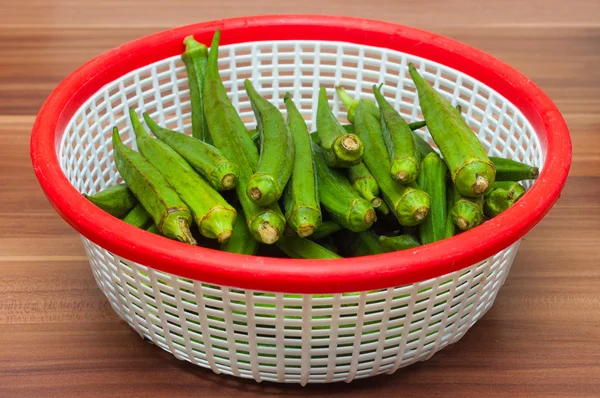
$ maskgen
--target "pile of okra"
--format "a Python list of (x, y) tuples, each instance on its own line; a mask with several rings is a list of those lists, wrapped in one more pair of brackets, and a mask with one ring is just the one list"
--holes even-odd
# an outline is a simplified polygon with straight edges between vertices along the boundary
[[(129, 112), (138, 152), (123, 144), (117, 128), (113, 128), (112, 139), (116, 166), (124, 182), (87, 197), (91, 202), (127, 223), (182, 242), (243, 254), (325, 259), (376, 254), (412, 248), (441, 240), (471, 229), (509, 208), (526, 192), (518, 181), (537, 178), (538, 169), (513, 160), (488, 156), (481, 143), (455, 107), (423, 79), (411, 63), (409, 68), (425, 121), (408, 124), (381, 93), (381, 86), (372, 86), (376, 103), (362, 99), (355, 100), (341, 87), (336, 87), (336, 93), (346, 109), (350, 124), (341, 124), (330, 108), (325, 88), (321, 87), (318, 100), (315, 132), (309, 132), (302, 116), (288, 92), (284, 98), (286, 115), (257, 92), (248, 79), (244, 83), (256, 120), (256, 129), (249, 132), (229, 99), (218, 70), (218, 49), (220, 33), (216, 31), (210, 50), (191, 36), (184, 40), (185, 50), (182, 56), (187, 71), (191, 102), (191, 136), (162, 127), (144, 112), (145, 128), (134, 109)], [(414, 131), (426, 126), (442, 156)]]

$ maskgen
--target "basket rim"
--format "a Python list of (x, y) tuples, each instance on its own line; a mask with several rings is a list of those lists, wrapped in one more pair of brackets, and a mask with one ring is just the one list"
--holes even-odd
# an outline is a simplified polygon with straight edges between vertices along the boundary
[[(394, 23), (350, 17), (319, 15), (271, 15), (243, 17), (203, 22), (160, 32), (119, 46), (93, 59), (72, 73), (55, 88), (43, 105), (34, 123), (30, 145), (30, 154), (35, 174), (48, 200), (61, 217), (86, 238), (121, 257), (164, 272), (203, 282), (255, 290), (296, 293), (335, 293), (372, 290), (409, 284), (447, 274), (480, 262), (513, 244), (541, 221), (558, 199), (567, 177), (571, 162), (571, 141), (566, 123), (550, 98), (528, 78), (510, 66), (477, 49), (441, 35)], [(340, 41), (400, 51), (437, 62), (463, 72), (484, 83), (512, 102), (532, 124), (546, 153), (545, 165), (538, 179), (516, 205), (497, 217), (472, 230), (451, 238), (410, 250), (364, 257), (327, 260), (284, 259), (234, 254), (185, 244), (167, 239), (126, 224), (87, 201), (69, 182), (59, 165), (58, 148), (67, 124), (79, 107), (104, 85), (131, 71), (165, 58), (181, 54), (184, 48), (183, 38), (193, 33), (200, 42), (209, 43), (216, 28), (221, 29), (223, 45), (253, 41), (292, 40), (321, 40)]]

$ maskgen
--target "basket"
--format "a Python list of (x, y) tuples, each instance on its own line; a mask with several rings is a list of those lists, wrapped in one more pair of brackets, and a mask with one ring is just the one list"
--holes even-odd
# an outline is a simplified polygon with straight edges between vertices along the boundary
[[(345, 382), (389, 372), (426, 359), (461, 337), (490, 309), (509, 272), (521, 238), (543, 218), (558, 198), (569, 169), (572, 152), (567, 127), (553, 103), (526, 77), (487, 54), (442, 36), (390, 23), (351, 18), (319, 16), (270, 16), (220, 20), (169, 30), (126, 44), (99, 56), (73, 73), (54, 90), (39, 113), (31, 139), (31, 156), (36, 175), (48, 199), (59, 214), (80, 233), (95, 279), (116, 313), (141, 335), (178, 358), (224, 374), (253, 379), (294, 383)], [(80, 193), (92, 194), (121, 180), (113, 162), (110, 129), (118, 125), (126, 144), (136, 146), (126, 116), (129, 108), (146, 111), (168, 128), (190, 132), (190, 105), (185, 68), (180, 58), (183, 38), (193, 33), (200, 42), (209, 43), (215, 29), (222, 29), (221, 75), (233, 103), (250, 129), (255, 122), (242, 82), (249, 77), (260, 93), (284, 111), (283, 94), (289, 90), (313, 131), (319, 85), (327, 85), (332, 108), (342, 119), (346, 116), (333, 92), (334, 84), (342, 83), (351, 95), (372, 100), (371, 85), (384, 82), (383, 94), (409, 122), (422, 118), (415, 91), (407, 72), (407, 64), (412, 61), (428, 81), (466, 111), (465, 117), (491, 155), (508, 157), (538, 166), (542, 171), (538, 181), (525, 183), (528, 191), (514, 207), (478, 228), (455, 237), (412, 250), (366, 257), (326, 261), (250, 257), (185, 245), (124, 224), (86, 201)], [(426, 130), (418, 133), (430, 139)]]

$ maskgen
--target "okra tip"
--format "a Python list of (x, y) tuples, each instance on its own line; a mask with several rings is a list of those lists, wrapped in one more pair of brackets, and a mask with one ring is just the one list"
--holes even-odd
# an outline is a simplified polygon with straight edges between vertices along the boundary
[(304, 238), (305, 238), (312, 235), (313, 234), (315, 230), (315, 226), (311, 224), (303, 224), (298, 227), (297, 233), (299, 237)]
[(474, 160), (463, 165), (457, 170), (453, 172), (453, 180), (459, 193), (464, 196), (469, 197), (478, 197), (486, 192), (494, 181), (496, 172), (494, 166), (490, 161)]
[(383, 202), (383, 200), (382, 199), (378, 197), (375, 197), (371, 199), (371, 204), (372, 204), (374, 208), (378, 208), (382, 206)]
[(476, 203), (464, 198), (457, 201), (451, 210), (451, 214), (455, 225), (462, 231), (466, 231), (479, 225), (483, 220), (483, 209)]
[(258, 229), (258, 233), (260, 237), (262, 242), (266, 244), (272, 244), (278, 241), (280, 236), (279, 230), (269, 223), (264, 221), (259, 224)]
[(354, 99), (347, 93), (344, 87), (340, 85), (335, 85), (335, 90), (338, 96), (342, 102), (345, 108), (349, 111), (351, 107), (354, 103)]
[(232, 230), (227, 230), (222, 232), (218, 235), (217, 240), (219, 243), (223, 243), (225, 242), (232, 236), (233, 232)]
[(414, 159), (406, 158), (396, 158), (393, 162), (391, 166), (390, 171), (393, 179), (403, 184), (409, 184), (413, 182), (417, 179), (420, 169), (419, 165)]
[(429, 195), (425, 192), (414, 188), (408, 187), (398, 204), (396, 209), (396, 213), (399, 223), (405, 226), (414, 226), (420, 224), (426, 217), (428, 215), (431, 204)]
[(226, 190), (233, 189), (237, 184), (237, 179), (235, 175), (231, 173), (224, 175), (222, 179), (221, 180), (221, 186)]
[(345, 135), (341, 141), (341, 144), (343, 148), (349, 151), (355, 151), (359, 149), (359, 142), (357, 138), (357, 137), (350, 135)]
[(185, 46), (186, 47), (185, 52), (190, 52), (194, 50), (197, 50), (202, 52), (205, 53), (207, 52), (207, 46), (195, 40), (194, 35), (190, 35), (185, 38), (183, 42)]
[(364, 145), (358, 136), (354, 134), (344, 134), (335, 139), (332, 145), (333, 151), (337, 159), (347, 163), (358, 164), (362, 159), (365, 151)]
[(473, 187), (473, 192), (478, 195), (483, 193), (487, 191), (489, 187), (489, 183), (488, 179), (484, 176), (480, 175), (477, 175)]
[(247, 186), (247, 194), (251, 200), (260, 205), (266, 206), (278, 200), (280, 196), (278, 193), (277, 184), (272, 176), (265, 174), (254, 174), (250, 179)]
[(417, 222), (421, 222), (425, 219), (429, 212), (429, 208), (425, 206), (422, 206), (414, 211), (413, 216), (413, 217)]
[(537, 167), (531, 167), (529, 173), (529, 174), (530, 179), (537, 179), (539, 175), (539, 168)]
[(354, 232), (360, 232), (368, 229), (376, 220), (376, 214), (374, 209), (370, 202), (365, 200), (361, 198), (360, 200), (355, 200), (353, 204), (351, 205), (349, 213), (347, 215), (348, 226), (346, 227), (350, 230)]
[(177, 240), (186, 243), (193, 245), (197, 245), (197, 242), (193, 236), (191, 232), (188, 219), (183, 218), (178, 218), (179, 226), (179, 230), (176, 236)]

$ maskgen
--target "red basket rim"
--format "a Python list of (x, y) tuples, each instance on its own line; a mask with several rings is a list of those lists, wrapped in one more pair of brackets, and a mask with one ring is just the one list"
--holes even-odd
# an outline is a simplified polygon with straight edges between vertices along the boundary
[[(569, 171), (571, 160), (571, 144), (568, 129), (556, 106), (536, 85), (512, 67), (481, 51), (451, 39), (432, 33), (392, 23), (347, 17), (304, 15), (276, 15), (237, 18), (200, 23), (165, 31), (130, 42), (98, 56), (71, 74), (53, 91), (40, 110), (33, 127), (30, 150), (34, 170), (44, 192), (57, 212), (80, 233), (97, 244), (126, 259), (186, 278), (222, 285), (249, 289), (295, 293), (333, 293), (370, 290), (408, 284), (440, 276), (480, 262), (512, 244), (534, 227), (547, 213), (559, 197)], [(182, 52), (184, 37), (193, 33), (200, 42), (209, 43), (216, 28), (222, 29), (222, 44), (270, 40), (318, 40), (341, 41), (401, 51), (441, 63), (463, 72), (491, 87), (517, 106), (533, 126), (546, 153), (546, 161), (538, 180), (516, 206), (473, 230), (452, 238), (412, 250), (366, 257), (332, 260), (304, 260), (271, 258), (233, 254), (187, 245), (166, 239), (128, 225), (104, 212), (83, 198), (66, 178), (59, 165), (57, 149), (67, 123), (82, 104), (103, 86), (130, 71)]]

